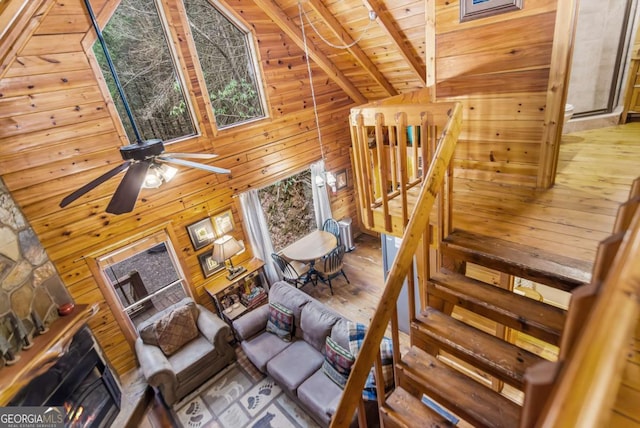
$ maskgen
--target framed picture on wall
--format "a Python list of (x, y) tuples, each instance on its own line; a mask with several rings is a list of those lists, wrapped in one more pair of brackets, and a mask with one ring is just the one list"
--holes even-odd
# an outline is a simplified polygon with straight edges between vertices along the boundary
[(206, 218), (187, 226), (188, 233), (193, 246), (196, 251), (200, 249), (213, 242), (216, 236), (214, 232), (213, 226), (210, 218)]
[(224, 268), (224, 263), (219, 263), (213, 259), (211, 250), (207, 252), (203, 253), (198, 256), (199, 261), (204, 277), (207, 278), (211, 276)]
[(522, 9), (523, 0), (460, 0), (460, 22), (491, 16), (502, 13)]
[(343, 169), (336, 174), (336, 189), (339, 190), (347, 187), (348, 182), (347, 181), (347, 173), (345, 169)]
[(235, 226), (234, 225), (232, 209), (231, 211), (230, 209), (213, 216), (212, 219), (214, 230), (217, 237), (220, 237), (233, 231)]

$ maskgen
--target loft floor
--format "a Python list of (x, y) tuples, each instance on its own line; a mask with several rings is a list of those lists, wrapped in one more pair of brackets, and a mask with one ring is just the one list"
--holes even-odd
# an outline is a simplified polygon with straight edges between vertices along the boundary
[(593, 263), (598, 243), (610, 234), (619, 204), (626, 200), (632, 181), (640, 175), (640, 123), (632, 123), (624, 125), (563, 135), (555, 184), (551, 189), (538, 191), (532, 189), (489, 182), (455, 178), (454, 185), (453, 223), (455, 227), (500, 238), (505, 240), (522, 243), (576, 259)]

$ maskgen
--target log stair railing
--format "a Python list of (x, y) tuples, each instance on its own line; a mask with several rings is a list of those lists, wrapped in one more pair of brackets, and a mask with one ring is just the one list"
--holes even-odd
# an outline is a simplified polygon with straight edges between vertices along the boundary
[[(376, 360), (376, 374), (381, 374), (379, 345), (395, 310), (395, 305), (407, 273), (412, 267), (413, 259), (420, 242), (430, 243), (429, 231), (430, 215), (438, 197), (438, 207), (447, 206), (450, 200), (450, 190), (451, 162), (461, 128), (462, 108), (459, 103), (422, 103), (423, 97), (419, 94), (410, 100), (411, 104), (404, 104), (402, 95), (385, 104), (352, 109), (351, 122), (354, 168), (362, 212), (362, 218), (366, 228), (398, 234), (404, 230), (403, 239), (395, 262), (388, 276), (380, 305), (372, 320), (346, 386), (340, 403), (332, 419), (332, 426), (348, 426), (361, 400), (361, 392), (371, 367)], [(450, 224), (450, 213), (440, 208), (437, 214), (441, 224)], [(394, 349), (399, 349), (397, 326), (391, 330)], [(412, 144), (409, 150), (406, 144), (408, 131), (412, 136)], [(378, 401), (381, 406), (384, 395), (378, 386)], [(412, 168), (407, 160), (407, 150), (412, 152)], [(419, 165), (417, 158), (422, 157), (422, 173), (418, 176)], [(373, 144), (369, 145), (371, 125), (374, 130)], [(397, 212), (392, 212), (394, 204), (399, 199), (400, 204)], [(409, 198), (414, 209), (409, 216)], [(410, 195), (410, 191), (414, 191), (417, 195)]]

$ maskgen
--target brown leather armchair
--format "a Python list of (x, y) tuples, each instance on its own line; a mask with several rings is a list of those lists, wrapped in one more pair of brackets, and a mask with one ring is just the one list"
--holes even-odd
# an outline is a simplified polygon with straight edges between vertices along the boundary
[(148, 384), (158, 389), (161, 393), (165, 402), (170, 407), (236, 359), (236, 354), (227, 340), (230, 334), (230, 327), (217, 316), (190, 298), (186, 298), (166, 308), (142, 323), (138, 327), (139, 336), (134, 345), (141, 369)]

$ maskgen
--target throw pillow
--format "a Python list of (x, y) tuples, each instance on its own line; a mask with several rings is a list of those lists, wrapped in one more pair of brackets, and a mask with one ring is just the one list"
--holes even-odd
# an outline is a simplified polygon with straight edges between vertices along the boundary
[[(380, 350), (382, 362), (382, 369), (384, 381), (384, 388), (386, 394), (393, 389), (394, 384), (393, 371), (393, 348), (391, 339), (384, 337), (380, 345)], [(349, 323), (349, 344), (350, 352), (355, 356), (357, 356), (365, 337), (367, 329), (365, 325), (358, 323)], [(372, 367), (366, 381), (363, 391), (363, 398), (366, 400), (376, 400), (377, 395), (375, 379), (375, 368)]]
[(345, 386), (355, 360), (354, 356), (348, 351), (336, 343), (331, 337), (326, 337), (325, 354), (325, 359), (323, 363), (323, 371), (329, 378), (341, 388), (344, 389)]
[(275, 334), (283, 340), (288, 342), (292, 340), (292, 336), (294, 321), (293, 312), (287, 308), (275, 302), (271, 302), (269, 305), (269, 314), (267, 324), (266, 331)]
[(155, 327), (156, 337), (158, 345), (166, 356), (171, 356), (176, 352), (184, 345), (198, 336), (199, 332), (191, 308), (187, 305), (174, 309), (165, 316), (157, 321)]

